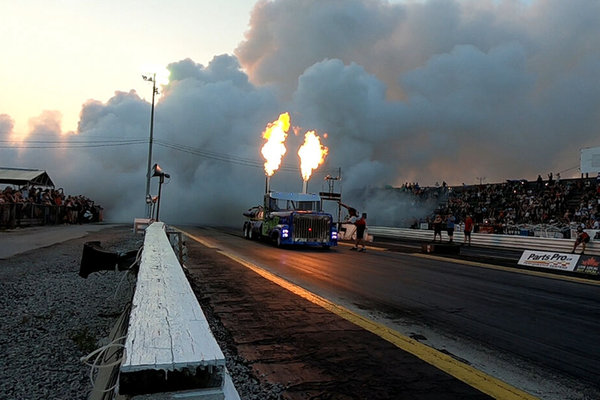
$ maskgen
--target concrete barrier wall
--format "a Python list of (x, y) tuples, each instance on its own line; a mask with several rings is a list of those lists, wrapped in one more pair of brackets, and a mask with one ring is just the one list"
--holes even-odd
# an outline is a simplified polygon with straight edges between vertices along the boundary
[[(143, 398), (147, 395), (180, 390), (179, 385), (185, 389), (185, 398), (202, 399), (240, 399), (231, 393), (231, 380), (225, 368), (225, 358), (212, 333), (210, 327), (167, 237), (164, 222), (153, 222), (146, 230), (144, 244), (130, 316), (125, 348), (126, 359), (120, 366), (119, 393)], [(180, 398), (176, 396), (163, 396), (159, 398)]]
[[(485, 246), (524, 250), (536, 250), (554, 252), (571, 253), (575, 240), (573, 239), (560, 239), (510, 235), (471, 233), (471, 241), (472, 245)], [(394, 238), (402, 238), (416, 240), (429, 241), (433, 241), (433, 230), (429, 230), (398, 228), (375, 226), (370, 226), (368, 229), (369, 234), (376, 236)], [(600, 242), (590, 241), (586, 247), (586, 254), (593, 255), (600, 255)], [(454, 241), (457, 243), (463, 243), (464, 239), (464, 233), (456, 231), (454, 234)], [(442, 239), (447, 242), (448, 237), (446, 232), (442, 230)], [(581, 245), (578, 245), (577, 252), (581, 252)]]

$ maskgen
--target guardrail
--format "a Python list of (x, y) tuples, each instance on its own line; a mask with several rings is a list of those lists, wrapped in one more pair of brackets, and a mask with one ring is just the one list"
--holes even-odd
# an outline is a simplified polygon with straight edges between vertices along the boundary
[(131, 310), (125, 345), (125, 359), (120, 366), (119, 383), (119, 394), (143, 398), (151, 395), (166, 399), (177, 398), (240, 400), (225, 367), (225, 358), (212, 333), (195, 295), (168, 240), (164, 223), (155, 221), (147, 227)]
[[(533, 250), (553, 252), (569, 253), (572, 251), (575, 240), (571, 239), (545, 238), (537, 237), (495, 234), (471, 233), (471, 240), (472, 245), (524, 250)], [(433, 241), (433, 231), (429, 230), (371, 226), (367, 229), (370, 235), (392, 238), (400, 238), (423, 241)], [(600, 242), (595, 242), (592, 240), (586, 246), (586, 254), (591, 255), (600, 255)], [(454, 242), (459, 244), (464, 242), (464, 233), (456, 231), (454, 234)], [(443, 230), (443, 240), (447, 242), (447, 235)], [(581, 245), (577, 247), (577, 252), (581, 252)]]

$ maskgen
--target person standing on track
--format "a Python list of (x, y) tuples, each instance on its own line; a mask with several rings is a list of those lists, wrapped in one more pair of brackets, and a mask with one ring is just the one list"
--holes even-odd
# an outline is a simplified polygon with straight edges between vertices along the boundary
[(586, 245), (590, 240), (590, 235), (585, 232), (581, 226), (580, 225), (577, 229), (577, 235), (572, 252), (570, 253), (574, 253), (578, 245), (580, 244), (582, 245), (582, 249), (581, 254), (583, 255), (585, 251), (586, 247)]
[[(360, 219), (358, 219), (355, 223), (356, 229), (357, 227), (356, 234), (356, 239), (355, 246), (350, 249), (352, 250), (356, 250), (360, 251), (361, 252), (365, 252), (366, 250), (365, 245), (363, 239), (364, 239), (364, 235), (366, 228), (366, 217), (367, 217), (366, 213), (363, 213)], [(362, 248), (359, 249), (358, 245), (362, 245)]]
[(435, 218), (433, 222), (434, 234), (433, 242), (437, 241), (436, 240), (436, 237), (439, 233), (440, 242), (442, 242), (442, 233), (441, 235), (442, 228), (442, 224), (443, 222), (441, 217), (438, 213)]
[(464, 244), (467, 244), (467, 240), (468, 242), (468, 246), (471, 246), (471, 233), (473, 229), (473, 221), (470, 215), (466, 215), (465, 221), (464, 224)]
[(455, 228), (455, 218), (452, 214), (448, 214), (446, 218), (446, 225), (447, 233), (449, 238), (449, 242), (452, 243), (453, 241), (453, 236)]
[[(358, 219), (358, 213), (356, 209), (348, 206), (342, 203), (339, 204), (343, 206), (348, 209), (349, 214), (345, 222), (342, 226), (345, 231), (343, 237), (348, 240), (352, 239), (353, 236), (356, 232), (356, 222)], [(343, 226), (346, 225), (346, 227)]]

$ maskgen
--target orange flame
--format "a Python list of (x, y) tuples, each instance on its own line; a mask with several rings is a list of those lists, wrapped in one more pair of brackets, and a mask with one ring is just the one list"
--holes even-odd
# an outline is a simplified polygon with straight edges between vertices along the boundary
[(311, 175), (313, 170), (323, 163), (328, 152), (328, 148), (321, 144), (319, 136), (316, 135), (315, 131), (310, 131), (305, 134), (305, 141), (298, 151), (301, 163), (301, 172), (304, 181), (308, 181)]
[(290, 127), (290, 117), (287, 112), (280, 115), (278, 120), (268, 124), (262, 135), (267, 141), (262, 147), (261, 152), (266, 161), (265, 161), (264, 166), (267, 176), (271, 177), (279, 167), (283, 156), (286, 152), (286, 148), (284, 144), (287, 136), (287, 132)]

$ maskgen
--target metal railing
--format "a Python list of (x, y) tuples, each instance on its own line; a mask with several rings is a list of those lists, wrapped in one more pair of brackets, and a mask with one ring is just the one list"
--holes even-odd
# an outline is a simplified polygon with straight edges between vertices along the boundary
[[(533, 250), (555, 252), (570, 253), (573, 248), (575, 239), (568, 239), (498, 234), (471, 233), (471, 245), (524, 250)], [(394, 238), (401, 238), (422, 241), (432, 241), (433, 237), (433, 231), (422, 229), (394, 228), (389, 227), (369, 226), (369, 234), (376, 236)], [(595, 241), (593, 240), (587, 244), (585, 253), (591, 255), (600, 255), (600, 240)], [(454, 234), (454, 242), (459, 244), (464, 242), (464, 233), (457, 230)], [(443, 240), (447, 240), (447, 236), (443, 231)], [(581, 245), (576, 250), (581, 252)]]

